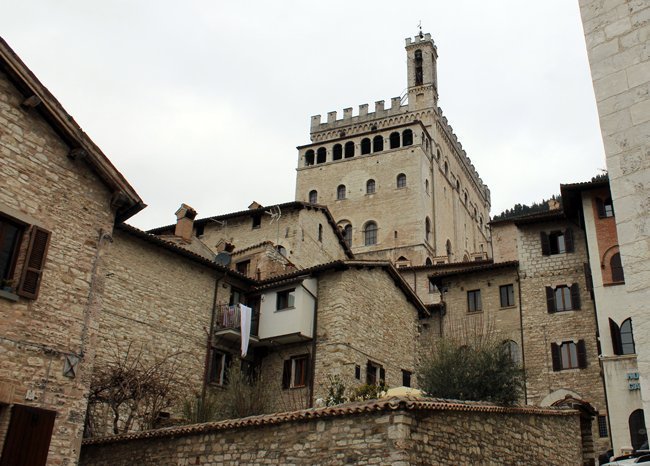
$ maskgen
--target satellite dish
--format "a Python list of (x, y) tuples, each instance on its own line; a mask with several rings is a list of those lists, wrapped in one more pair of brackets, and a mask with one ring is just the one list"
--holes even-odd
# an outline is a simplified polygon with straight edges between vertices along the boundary
[(214, 260), (218, 265), (227, 266), (231, 263), (231, 257), (230, 253), (226, 252), (221, 252), (216, 255)]

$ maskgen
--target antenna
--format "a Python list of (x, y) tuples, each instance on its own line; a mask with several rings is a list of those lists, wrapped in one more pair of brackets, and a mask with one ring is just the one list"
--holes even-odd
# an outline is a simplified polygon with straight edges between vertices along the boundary
[(208, 221), (216, 223), (221, 227), (225, 226), (227, 223), (228, 222), (224, 221), (217, 220), (213, 218), (208, 218)]
[(419, 32), (419, 36), (422, 40), (423, 36), (421, 20), (418, 23)]
[(269, 211), (265, 211), (265, 213), (271, 216), (271, 220), (270, 223), (273, 224), (271, 223), (277, 222), (277, 232), (276, 243), (274, 244), (278, 245), (279, 243), (280, 229), (280, 225), (279, 221), (282, 215), (281, 208), (277, 205), (272, 207), (271, 207)]

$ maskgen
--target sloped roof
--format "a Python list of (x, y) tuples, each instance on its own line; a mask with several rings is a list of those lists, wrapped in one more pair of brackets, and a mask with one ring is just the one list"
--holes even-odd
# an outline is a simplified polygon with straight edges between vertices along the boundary
[(88, 136), (74, 119), (17, 55), (5, 41), (0, 36), (0, 70), (4, 71), (13, 84), (25, 98), (35, 97), (35, 108), (67, 145), (73, 150), (82, 150), (84, 155), (83, 159), (93, 170), (107, 187), (120, 197), (122, 203), (118, 206), (117, 217), (118, 222), (125, 220), (141, 210), (146, 206), (135, 190), (115, 167), (101, 150)]
[(513, 223), (517, 225), (524, 224), (529, 224), (553, 220), (565, 219), (566, 216), (562, 208), (541, 212), (530, 213), (504, 219), (496, 220), (489, 222), (490, 225), (497, 225), (509, 223)]
[(511, 261), (507, 261), (498, 263), (494, 263), (484, 264), (476, 266), (469, 266), (452, 270), (442, 271), (435, 273), (429, 275), (429, 278), (438, 278), (452, 276), (456, 275), (467, 274), (486, 271), (495, 270), (506, 268), (516, 268), (519, 264), (519, 262), (515, 260)]

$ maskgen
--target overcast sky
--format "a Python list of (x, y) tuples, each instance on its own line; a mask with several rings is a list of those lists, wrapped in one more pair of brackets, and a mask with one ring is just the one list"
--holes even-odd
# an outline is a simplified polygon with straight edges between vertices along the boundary
[(0, 33), (132, 184), (149, 206), (129, 222), (143, 229), (176, 222), (173, 214), (182, 201), (194, 207), (202, 217), (246, 209), (253, 200), (265, 205), (295, 200), (296, 146), (308, 143), (310, 116), (344, 109), (368, 102), (372, 111), (375, 101), (401, 95), (406, 86), (405, 38), (416, 34), (419, 20), (438, 46), (439, 104), (492, 195), (492, 216), (517, 203), (531, 203), (559, 192), (559, 184), (587, 180), (606, 167), (577, 0), (524, 1), (520, 0), (332, 1), (265, 1), (15, 0), (3, 3), (0, 19)]

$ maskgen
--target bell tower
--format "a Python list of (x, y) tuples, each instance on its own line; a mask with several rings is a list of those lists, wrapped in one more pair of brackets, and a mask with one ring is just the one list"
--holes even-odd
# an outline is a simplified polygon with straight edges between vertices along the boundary
[(408, 93), (408, 109), (411, 111), (427, 108), (437, 107), (438, 94), (437, 87), (437, 49), (429, 33), (424, 34), (421, 32), (413, 38), (407, 38), (405, 47), (407, 55)]

